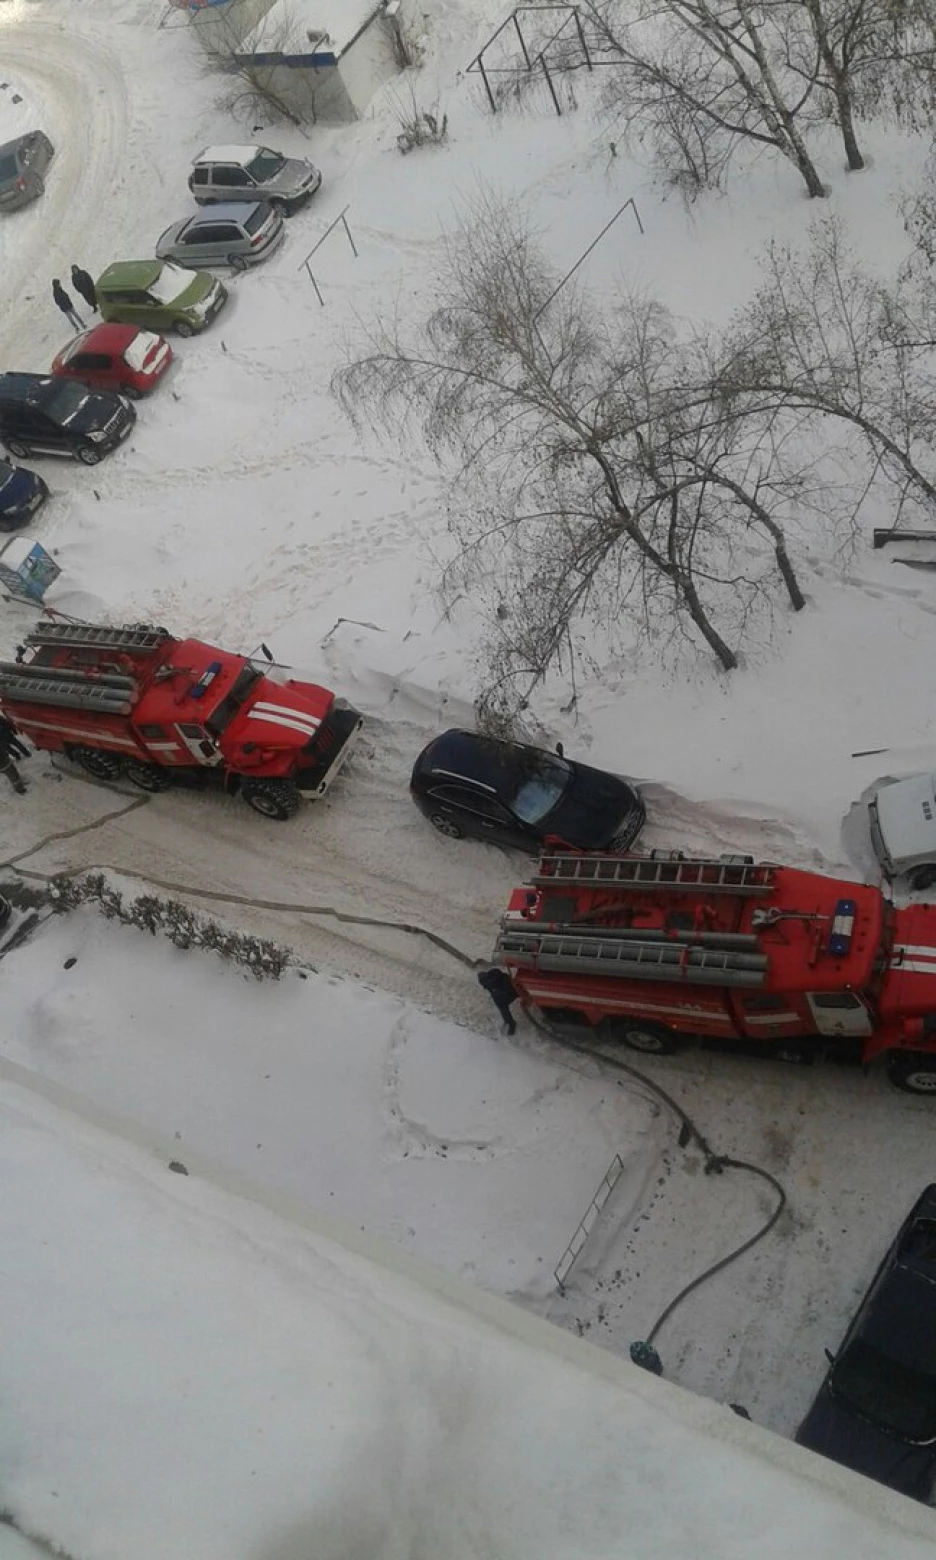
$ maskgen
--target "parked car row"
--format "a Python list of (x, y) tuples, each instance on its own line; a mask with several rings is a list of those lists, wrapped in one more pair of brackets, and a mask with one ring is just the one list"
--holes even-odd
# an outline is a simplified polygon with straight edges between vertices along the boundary
[[(209, 269), (222, 266), (241, 273), (274, 255), (285, 237), (284, 215), (298, 210), (321, 186), (321, 173), (308, 161), (288, 158), (261, 145), (207, 147), (194, 160), (188, 185), (200, 210), (167, 228), (158, 241), (153, 259), (113, 262), (94, 284), (102, 323), (78, 334), (55, 356), (49, 374), (14, 372), (0, 374), (0, 441), (16, 460), (36, 453), (68, 456), (92, 466), (125, 440), (137, 419), (131, 402), (152, 392), (174, 361), (172, 349), (159, 332), (169, 331), (188, 338), (207, 328), (227, 304), (228, 291)], [(0, 209), (12, 209), (42, 194), (44, 174), (54, 150), (42, 131), (0, 146)], [(48, 496), (48, 486), (37, 474), (2, 461), (0, 465), (0, 531), (25, 526)]]

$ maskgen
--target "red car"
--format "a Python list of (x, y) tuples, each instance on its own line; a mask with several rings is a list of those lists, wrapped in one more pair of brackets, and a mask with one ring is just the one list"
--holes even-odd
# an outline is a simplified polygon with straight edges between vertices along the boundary
[(168, 369), (173, 356), (170, 346), (159, 334), (127, 325), (102, 323), (78, 335), (57, 355), (51, 367), (51, 374), (78, 381), (90, 389), (114, 391), (136, 399), (150, 392)]

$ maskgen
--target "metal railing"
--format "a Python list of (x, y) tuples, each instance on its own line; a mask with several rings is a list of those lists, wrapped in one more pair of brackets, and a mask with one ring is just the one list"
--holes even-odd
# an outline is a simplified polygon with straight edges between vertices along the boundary
[(312, 258), (320, 247), (339, 224), (343, 226), (348, 241), (355, 258), (359, 257), (358, 252), (347, 221), (346, 214), (350, 208), (348, 204), (338, 215), (328, 227), (301, 263), (298, 269), (305, 270), (316, 292), (320, 305), (324, 306), (324, 299), (310, 264)]
[(612, 1192), (624, 1171), (624, 1165), (620, 1155), (616, 1153), (588, 1207), (554, 1270), (554, 1274), (560, 1294), (565, 1294), (565, 1283)]

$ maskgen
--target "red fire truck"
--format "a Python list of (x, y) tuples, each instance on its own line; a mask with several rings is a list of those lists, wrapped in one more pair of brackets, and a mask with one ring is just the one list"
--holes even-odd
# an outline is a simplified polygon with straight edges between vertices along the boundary
[(358, 712), (321, 686), (289, 678), (281, 680), (243, 656), (227, 653), (194, 639), (176, 640), (164, 628), (141, 625), (112, 627), (42, 620), (27, 637), (16, 662), (0, 662), (0, 711), (38, 747), (66, 754), (97, 778), (112, 779), (122, 774), (144, 790), (157, 791), (175, 783), (218, 785), (230, 792), (237, 791), (252, 808), (267, 817), (282, 820), (292, 816), (303, 798), (321, 797), (339, 771), (363, 722)]
[(936, 903), (897, 909), (878, 888), (737, 857), (703, 861), (660, 852), (648, 857), (550, 853), (542, 857), (530, 885), (514, 891), (497, 940), (495, 960), (508, 971), (524, 1004), (562, 1036), (612, 1039), (644, 1052), (666, 1053), (698, 1039), (802, 1062), (825, 1057), (868, 1063), (886, 1053), (888, 1074), (897, 1086), (919, 1094), (936, 1092)]

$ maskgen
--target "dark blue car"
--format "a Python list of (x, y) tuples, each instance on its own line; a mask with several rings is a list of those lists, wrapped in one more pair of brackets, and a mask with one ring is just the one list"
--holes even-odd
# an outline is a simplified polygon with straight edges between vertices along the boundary
[(796, 1434), (796, 1442), (911, 1497), (927, 1501), (936, 1471), (936, 1185), (929, 1185), (919, 1199), (882, 1262), (836, 1356), (815, 1401)]
[(638, 789), (625, 779), (535, 747), (452, 728), (431, 742), (417, 758), (411, 777), (411, 796), (438, 832), (454, 839), (469, 836), (537, 854), (545, 840), (554, 840), (577, 850), (628, 850), (645, 822), (645, 807)]
[(28, 469), (14, 466), (0, 458), (0, 531), (12, 531), (26, 525), (48, 496), (48, 486), (40, 476)]

